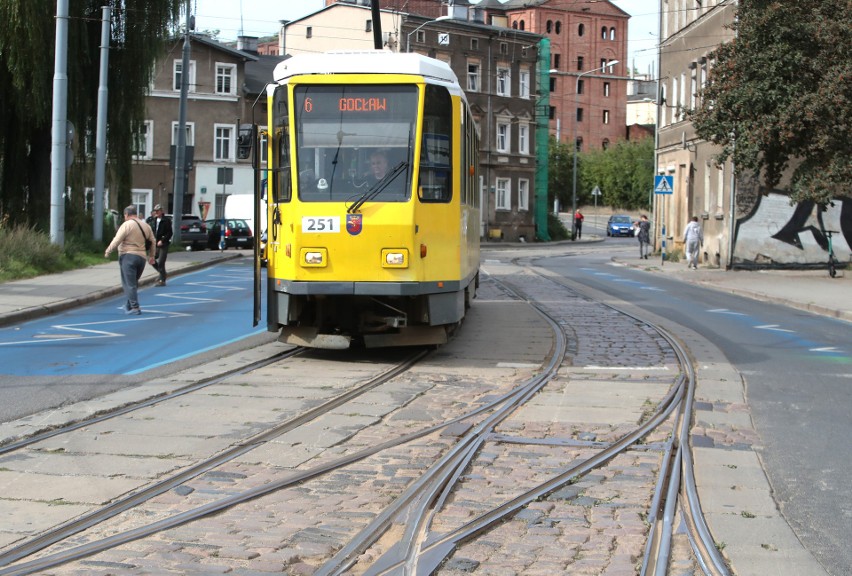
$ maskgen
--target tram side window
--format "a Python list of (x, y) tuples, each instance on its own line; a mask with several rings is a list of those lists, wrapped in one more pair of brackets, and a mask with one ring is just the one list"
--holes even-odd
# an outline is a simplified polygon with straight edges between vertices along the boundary
[(274, 162), (272, 166), (273, 174), (273, 198), (276, 203), (289, 202), (291, 198), (291, 180), (289, 134), (289, 123), (287, 93), (287, 87), (283, 86), (276, 89), (273, 104), (274, 108), (273, 113), (273, 154)]
[(418, 198), (424, 202), (449, 202), (451, 198), (452, 168), (452, 102), (448, 91), (443, 87), (426, 85), (423, 125), (423, 139), (421, 143), (420, 166), (418, 189)]

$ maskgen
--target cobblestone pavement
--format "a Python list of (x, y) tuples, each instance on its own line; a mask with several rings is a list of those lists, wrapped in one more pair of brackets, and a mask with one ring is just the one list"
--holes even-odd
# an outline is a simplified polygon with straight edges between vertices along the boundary
[[(431, 527), (435, 533), (448, 532), (619, 438), (647, 416), (679, 376), (675, 356), (664, 339), (642, 323), (508, 264), (490, 263), (487, 272), (512, 282), (548, 310), (567, 333), (570, 347), (556, 378), (495, 432), (475, 458)], [(119, 533), (285, 477), (465, 413), (534, 376), (553, 347), (552, 335), (537, 313), (487, 278), (458, 337), (411, 371), (325, 417), (282, 436), (233, 461), (65, 543), (64, 549), (94, 538)], [(51, 574), (310, 574), (417, 479), (456, 439), (459, 429), (452, 427), (364, 459), (339, 470), (196, 521), (45, 572)], [(670, 422), (600, 469), (572, 481), (488, 533), (460, 547), (442, 568), (444, 574), (635, 574), (644, 552), (649, 507)], [(146, 469), (145, 479), (177, 466), (313, 404), (376, 369), (375, 362), (335, 362), (326, 356), (320, 369), (309, 361), (268, 366), (195, 398), (171, 403), (98, 430), (86, 429), (72, 439), (53, 440), (29, 455), (75, 458), (94, 451), (94, 439), (113, 448), (99, 452), (109, 458), (137, 459), (166, 461), (161, 470)], [(394, 542), (388, 536), (365, 552), (350, 572), (359, 575)], [(681, 544), (674, 555), (681, 575), (695, 570), (688, 550)], [(211, 419), (225, 415), (226, 429), (209, 428)], [(54, 476), (66, 480), (80, 475), (54, 469)], [(388, 535), (398, 534), (403, 527), (394, 525)], [(116, 487), (106, 499), (121, 493)]]

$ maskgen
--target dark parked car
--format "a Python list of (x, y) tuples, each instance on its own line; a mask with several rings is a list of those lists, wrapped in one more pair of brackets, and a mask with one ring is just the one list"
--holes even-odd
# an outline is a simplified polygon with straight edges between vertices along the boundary
[[(203, 250), (207, 242), (207, 228), (204, 222), (197, 216), (190, 214), (183, 214), (181, 218), (180, 228), (181, 242), (182, 245), (189, 247), (193, 250)], [(168, 217), (174, 221), (171, 215), (165, 215)]]
[(222, 222), (225, 222), (224, 238), (225, 242), (225, 248), (238, 248), (251, 249), (254, 245), (254, 239), (250, 228), (247, 222), (242, 219), (216, 219), (205, 221), (208, 233), (206, 247), (213, 250), (219, 249), (219, 245), (222, 235)]
[(612, 215), (607, 222), (606, 231), (607, 236), (634, 236), (634, 232), (633, 223), (631, 217), (627, 215)]

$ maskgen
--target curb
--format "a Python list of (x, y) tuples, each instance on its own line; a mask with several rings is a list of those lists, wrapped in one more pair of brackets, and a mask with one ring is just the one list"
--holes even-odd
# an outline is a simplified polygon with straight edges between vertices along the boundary
[[(4, 327), (9, 325), (28, 321), (40, 318), (121, 294), (123, 288), (119, 285), (94, 291), (82, 296), (2, 314), (0, 314), (0, 327)], [(214, 258), (207, 261), (190, 264), (169, 271), (169, 276), (177, 276), (211, 266), (218, 263), (243, 257), (238, 253), (233, 255), (224, 255), (220, 258)], [(140, 287), (152, 285), (156, 280), (156, 275), (138, 281)]]

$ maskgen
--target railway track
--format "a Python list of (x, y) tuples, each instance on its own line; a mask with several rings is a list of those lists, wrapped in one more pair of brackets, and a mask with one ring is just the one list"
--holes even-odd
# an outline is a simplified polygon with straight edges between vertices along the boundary
[[(507, 276), (496, 273), (488, 280), (492, 300), (536, 307), (533, 315), (550, 328), (551, 350), (541, 366), (504, 369), (504, 382), (489, 381), (441, 364), (447, 359), (435, 358), (430, 366), (407, 366), (389, 376), (396, 383), (390, 396), (405, 396), (396, 406), (297, 465), (258, 480), (229, 486), (227, 496), (210, 495), (176, 511), (152, 504), (153, 498), (193, 479), (197, 487), (209, 469), (199, 463), (194, 475), (153, 490), (149, 498), (111, 502), (113, 523), (91, 516), (88, 543), (70, 546), (60, 530), (0, 552), (1, 574), (27, 574), (54, 567), (53, 573), (84, 573), (94, 567), (83, 560), (94, 556), (107, 564), (126, 556), (126, 566), (145, 567), (145, 549), (177, 541), (190, 548), (194, 525), (209, 543), (245, 518), (265, 509), (279, 530), (278, 549), (308, 550), (280, 562), (280, 572), (327, 574), (453, 574), (461, 567), (484, 567), (507, 560), (506, 554), (484, 552), (483, 540), (516, 540), (532, 527), (565, 525), (565, 504), (589, 509), (585, 541), (559, 563), (568, 571), (575, 557), (607, 541), (608, 526), (593, 517), (598, 495), (590, 506), (580, 502), (607, 481), (633, 474), (629, 496), (608, 502), (637, 516), (614, 531), (631, 529), (642, 533), (641, 543), (632, 540), (628, 548), (637, 574), (666, 574), (672, 553), (676, 513), (689, 528), (696, 573), (728, 574), (703, 522), (690, 473), (688, 438), (693, 377), (685, 351), (667, 334), (613, 308), (591, 302), (528, 267)], [(633, 387), (642, 390), (625, 401), (618, 418), (605, 422), (601, 414), (584, 422), (548, 422), (554, 398), (593, 403), (583, 396), (613, 383), (625, 397)], [(647, 338), (648, 374), (629, 363), (638, 354), (618, 353), (617, 337), (593, 344), (581, 325), (592, 319), (630, 331), (625, 337)], [(238, 457), (277, 434), (269, 429), (267, 438), (252, 436), (234, 446)], [(302, 421), (281, 422), (281, 435), (311, 428), (307, 410)], [(337, 517), (321, 517), (320, 497), (339, 499)], [(495, 470), (517, 471), (525, 466), (531, 471), (521, 482), (499, 478)], [(410, 417), (419, 402), (429, 422)], [(336, 415), (357, 400), (341, 399)], [(344, 494), (355, 492), (357, 505), (348, 506)], [(305, 518), (313, 503), (318, 518)], [(52, 543), (64, 550), (45, 550)], [(392, 473), (374, 473), (392, 466)]]

